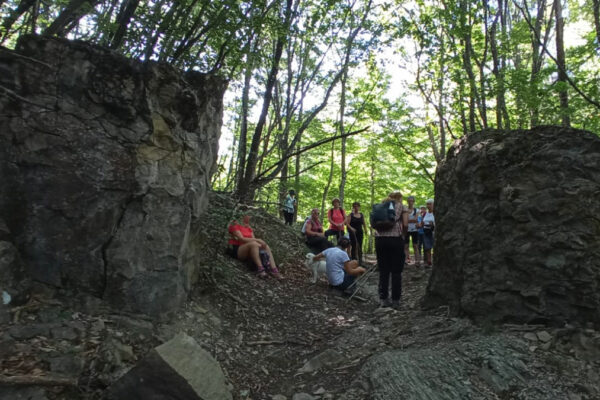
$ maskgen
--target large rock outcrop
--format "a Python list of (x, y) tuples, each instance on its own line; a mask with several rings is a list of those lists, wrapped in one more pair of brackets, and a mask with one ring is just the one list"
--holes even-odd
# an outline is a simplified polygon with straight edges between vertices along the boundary
[(600, 323), (600, 160), (600, 138), (590, 132), (556, 127), (540, 127), (527, 131), (483, 131), (466, 136), (452, 146), (445, 161), (438, 168), (435, 189), (436, 242), (434, 253), (434, 267), (424, 303), (428, 307), (447, 303), (455, 311), (475, 317), (497, 321), (533, 322), (560, 324), (565, 322)]
[(0, 216), (6, 221), (29, 273), (34, 279), (59, 286), (63, 285), (105, 297), (117, 307), (158, 315), (172, 310), (180, 304), (197, 276), (198, 247), (195, 242), (201, 222), (199, 217), (206, 207), (210, 178), (215, 169), (222, 116), (222, 100), (227, 82), (217, 77), (193, 72), (182, 74), (167, 65), (132, 61), (107, 50), (79, 42), (29, 36), (20, 40), (15, 51), (0, 51), (0, 82), (3, 92), (0, 102)]

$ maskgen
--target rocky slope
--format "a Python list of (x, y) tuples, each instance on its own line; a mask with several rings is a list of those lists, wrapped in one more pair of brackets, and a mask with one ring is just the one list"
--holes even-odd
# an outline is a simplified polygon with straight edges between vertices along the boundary
[[(115, 313), (95, 298), (86, 296), (77, 297), (62, 291), (38, 290), (28, 304), (8, 310), (12, 322), (0, 328), (1, 371), (3, 375), (50, 376), (70, 377), (70, 381), (48, 389), (39, 386), (0, 388), (0, 398), (15, 398), (17, 392), (35, 394), (37, 399), (99, 399), (105, 396), (107, 387), (124, 374), (154, 347), (184, 332), (218, 361), (224, 371), (233, 399), (440, 399), (449, 398), (493, 399), (504, 398), (529, 399), (565, 398), (570, 399), (592, 399), (600, 396), (597, 373), (600, 359), (600, 333), (594, 330), (569, 326), (550, 328), (539, 325), (475, 325), (470, 320), (449, 316), (447, 307), (424, 311), (419, 307), (431, 271), (408, 265), (404, 275), (404, 307), (399, 311), (376, 309), (376, 273), (363, 286), (361, 296), (365, 301), (349, 300), (330, 290), (322, 278), (315, 286), (309, 283), (309, 273), (302, 267), (303, 249), (297, 232), (258, 210), (241, 210), (217, 196), (206, 219), (204, 234), (213, 239), (213, 245), (206, 247), (203, 285), (196, 286), (184, 306), (169, 323), (162, 323), (137, 314)], [(261, 280), (240, 263), (222, 254), (227, 221), (245, 212), (251, 213), (259, 234), (264, 233), (279, 257), (285, 281)]]

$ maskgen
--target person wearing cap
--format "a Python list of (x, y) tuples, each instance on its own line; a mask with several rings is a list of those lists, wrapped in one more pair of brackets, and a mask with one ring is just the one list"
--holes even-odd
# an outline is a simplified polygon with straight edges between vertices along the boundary
[(337, 197), (332, 200), (332, 207), (327, 214), (328, 220), (330, 224), (329, 229), (325, 233), (326, 237), (332, 236), (336, 236), (338, 241), (344, 236), (346, 221), (346, 215), (344, 209), (340, 208), (341, 202)]
[(434, 244), (434, 230), (435, 226), (434, 209), (434, 199), (429, 199), (426, 201), (427, 211), (423, 218), (424, 240), (424, 248), (426, 263), (427, 267), (432, 265), (432, 251)]
[(291, 189), (285, 199), (283, 205), (283, 212), (285, 223), (286, 224), (291, 226), (292, 225), (295, 212), (295, 208), (297, 204), (295, 197), (295, 190)]
[(414, 255), (414, 261), (417, 266), (420, 262), (420, 256), (417, 245), (418, 239), (417, 223), (418, 215), (418, 211), (414, 205), (415, 201), (415, 197), (410, 195), (407, 199), (408, 207), (408, 226), (406, 234), (404, 238), (406, 259), (407, 264), (411, 263), (410, 254), (410, 243), (412, 240), (412, 244)]
[(359, 266), (357, 260), (351, 260), (346, 250), (351, 246), (348, 238), (340, 238), (336, 247), (331, 247), (316, 255), (313, 259), (315, 261), (326, 259), (326, 272), (329, 283), (333, 288), (343, 291), (351, 287), (350, 286), (355, 282), (356, 278), (366, 272), (365, 268)]

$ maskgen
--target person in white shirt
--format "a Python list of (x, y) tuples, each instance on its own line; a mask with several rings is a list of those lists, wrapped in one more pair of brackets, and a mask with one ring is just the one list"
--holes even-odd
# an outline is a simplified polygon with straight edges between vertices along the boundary
[(415, 265), (420, 265), (420, 255), (417, 244), (418, 242), (418, 233), (417, 222), (419, 213), (418, 209), (414, 206), (415, 200), (415, 196), (410, 196), (407, 198), (408, 208), (407, 207), (408, 222), (407, 231), (405, 235), (404, 240), (406, 260), (406, 264), (411, 264), (410, 251), (410, 243), (412, 240), (412, 246), (414, 254), (414, 261)]
[(339, 290), (343, 291), (349, 288), (354, 282), (356, 278), (366, 272), (365, 268), (359, 266), (357, 260), (351, 260), (346, 250), (350, 247), (350, 240), (344, 237), (338, 240), (338, 246), (326, 249), (322, 252), (316, 255), (313, 259), (315, 261), (326, 259), (326, 274), (330, 285)]
[(427, 267), (432, 265), (432, 251), (434, 244), (434, 230), (435, 226), (434, 209), (434, 199), (430, 199), (426, 201), (427, 211), (423, 218), (424, 240), (424, 249)]
[(295, 196), (295, 190), (291, 189), (285, 199), (283, 205), (283, 213), (286, 226), (287, 225), (292, 225), (294, 216), (297, 203)]

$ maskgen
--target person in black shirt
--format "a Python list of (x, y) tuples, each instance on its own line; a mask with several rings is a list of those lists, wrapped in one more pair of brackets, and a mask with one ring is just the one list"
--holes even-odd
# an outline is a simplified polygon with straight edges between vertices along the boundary
[(352, 252), (351, 258), (359, 261), (359, 265), (363, 263), (362, 245), (364, 234), (367, 228), (364, 216), (360, 211), (360, 203), (355, 201), (352, 205), (353, 209), (351, 214), (347, 216), (347, 224), (349, 228)]

